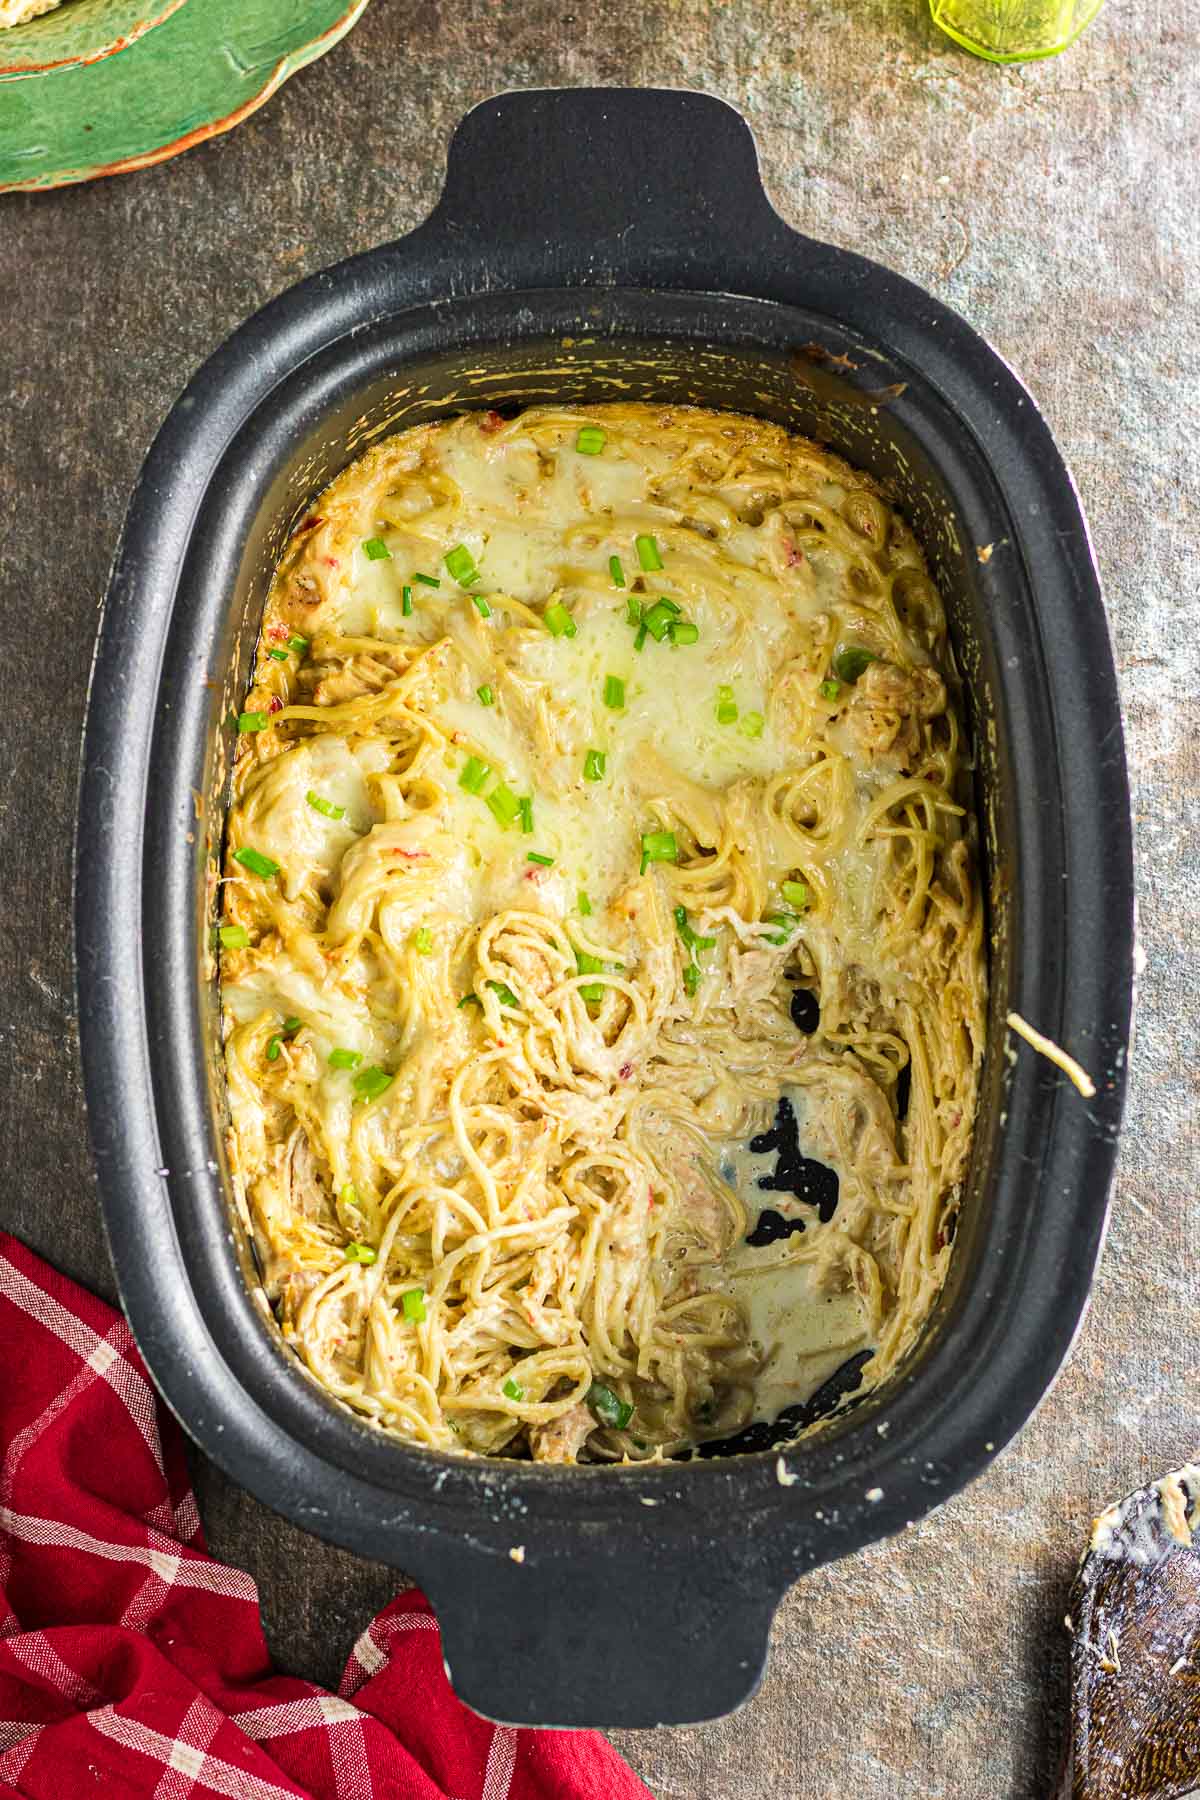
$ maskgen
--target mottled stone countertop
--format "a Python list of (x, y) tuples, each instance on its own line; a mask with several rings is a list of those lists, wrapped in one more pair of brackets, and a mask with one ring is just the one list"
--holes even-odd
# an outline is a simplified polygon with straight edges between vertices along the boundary
[[(99, 599), (128, 489), (157, 422), (195, 365), (249, 312), (302, 274), (412, 227), (436, 198), (449, 130), (469, 103), (506, 87), (591, 83), (702, 86), (741, 105), (756, 131), (768, 186), (784, 215), (805, 230), (890, 263), (959, 309), (1022, 372), (1048, 417), (1082, 490), (1106, 586), (1124, 694), (1137, 833), (1144, 972), (1129, 1111), (1110, 1235), (1090, 1314), (1069, 1365), (1035, 1419), (977, 1484), (902, 1538), (805, 1578), (780, 1608), (764, 1687), (735, 1720), (680, 1732), (617, 1734), (621, 1747), (663, 1800), (1034, 1800), (1053, 1780), (1064, 1705), (1066, 1588), (1090, 1518), (1107, 1500), (1197, 1453), (1197, 1252), (1200, 1235), (1200, 925), (1200, 449), (1200, 247), (1196, 203), (1200, 13), (1159, 0), (1115, 0), (1067, 57), (1009, 70), (973, 61), (935, 33), (917, 0), (603, 0), (574, 12), (548, 0), (376, 0), (355, 32), (231, 135), (148, 172), (38, 196), (0, 196), (0, 594), (3, 606), (0, 967), (7, 987), (0, 1025), (0, 1221), (96, 1289), (112, 1294), (88, 1157), (75, 1044), (69, 929), (69, 861), (79, 728)], [(396, 1578), (281, 1523), (197, 1458), (202, 1508), (217, 1554), (249, 1566), (260, 1582), (270, 1638), (284, 1666), (333, 1681), (362, 1622), (392, 1594)]]

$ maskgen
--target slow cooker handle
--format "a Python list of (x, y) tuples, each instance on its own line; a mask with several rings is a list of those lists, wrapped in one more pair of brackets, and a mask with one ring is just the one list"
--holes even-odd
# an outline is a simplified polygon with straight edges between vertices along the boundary
[[(427, 241), (442, 237), (451, 257), (458, 253), (477, 281), (481, 253), (498, 288), (506, 284), (506, 261), (518, 262), (521, 247), (536, 247), (549, 281), (603, 285), (620, 279), (653, 282), (658, 268), (665, 286), (709, 287), (708, 270), (727, 266), (731, 251), (753, 251), (786, 242), (793, 256), (801, 239), (784, 225), (763, 190), (753, 135), (741, 114), (720, 98), (694, 91), (612, 88), (539, 90), (503, 94), (478, 105), (459, 124), (450, 143), (444, 195), (420, 234)], [(680, 283), (681, 262), (695, 274)]]
[(771, 1621), (787, 1577), (773, 1566), (770, 1542), (740, 1529), (738, 1517), (729, 1518), (730, 1535), (719, 1544), (672, 1530), (661, 1533), (653, 1509), (637, 1507), (640, 1518), (581, 1532), (556, 1552), (539, 1545), (532, 1528), (496, 1531), (504, 1543), (462, 1537), (440, 1571), (418, 1571), (440, 1621), (444, 1659), (456, 1694), (474, 1710), (505, 1723), (565, 1727), (639, 1727), (700, 1722), (727, 1714), (745, 1702), (758, 1686), (765, 1662)]

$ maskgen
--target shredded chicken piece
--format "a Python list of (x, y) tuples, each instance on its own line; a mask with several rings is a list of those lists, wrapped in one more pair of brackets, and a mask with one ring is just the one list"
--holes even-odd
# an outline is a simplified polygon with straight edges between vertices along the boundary
[(863, 749), (880, 759), (902, 767), (918, 755), (922, 741), (921, 723), (941, 714), (946, 707), (946, 689), (935, 669), (927, 666), (903, 667), (881, 660), (870, 663), (858, 682), (847, 715), (849, 726)]
[(315, 1222), (329, 1215), (328, 1191), (320, 1176), (316, 1159), (304, 1131), (297, 1129), (292, 1137), (287, 1162), (288, 1197), (291, 1209), (307, 1220)]
[(279, 1280), (278, 1289), (282, 1324), (286, 1327), (295, 1327), (300, 1310), (305, 1300), (320, 1284), (323, 1278), (321, 1271), (312, 1269), (292, 1268)]
[(532, 1428), (529, 1435), (534, 1460), (550, 1463), (572, 1464), (576, 1461), (578, 1453), (595, 1426), (595, 1421), (586, 1405), (579, 1403), (550, 1423)]
[(751, 949), (731, 956), (729, 963), (730, 981), (736, 1009), (751, 1005), (769, 997), (777, 983), (780, 966), (780, 958), (767, 949)]

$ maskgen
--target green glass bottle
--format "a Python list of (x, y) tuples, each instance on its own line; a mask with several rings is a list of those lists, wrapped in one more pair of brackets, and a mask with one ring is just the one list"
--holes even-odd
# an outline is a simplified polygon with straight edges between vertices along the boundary
[(1095, 16), (1104, 0), (930, 0), (933, 21), (959, 44), (975, 54), (996, 62), (1017, 62), (1052, 56), (1068, 48)]

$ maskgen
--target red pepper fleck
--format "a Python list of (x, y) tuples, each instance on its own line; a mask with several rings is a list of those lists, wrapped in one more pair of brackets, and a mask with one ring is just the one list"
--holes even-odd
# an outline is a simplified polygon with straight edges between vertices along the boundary
[(632, 1065), (629, 1063), (622, 1065), (619, 1071), (619, 1077), (623, 1080), (627, 1080), (631, 1078), (632, 1072)]
[(277, 696), (270, 696), (268, 703), (268, 711), (273, 714), (281, 710), (283, 704), (281, 699)]
[(479, 419), (480, 429), (493, 434), (504, 426), (504, 421), (500, 413), (492, 408), (481, 414)]
[(339, 567), (339, 561), (337, 558), (326, 556), (323, 560), (328, 566), (335, 569)]
[(428, 853), (417, 851), (411, 851), (400, 848), (394, 848), (392, 854), (409, 861), (422, 861), (430, 859)]
[(286, 627), (281, 624), (277, 623), (270, 626), (267, 633), (268, 637), (275, 641), (279, 641), (284, 639), (289, 635)]
[(540, 885), (544, 882), (547, 872), (545, 869), (535, 867), (526, 871), (525, 875), (525, 879), (536, 885)]
[(313, 529), (323, 523), (322, 516), (313, 514), (308, 516), (301, 524), (299, 529), (305, 531)]
[(794, 567), (801, 564), (806, 560), (803, 552), (792, 540), (786, 540), (786, 556), (787, 566)]

